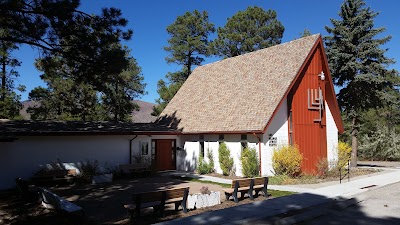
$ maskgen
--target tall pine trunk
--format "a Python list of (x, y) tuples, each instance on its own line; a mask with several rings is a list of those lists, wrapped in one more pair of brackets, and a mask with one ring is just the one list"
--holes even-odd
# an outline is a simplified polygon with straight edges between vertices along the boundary
[(351, 158), (350, 167), (356, 167), (357, 165), (357, 154), (358, 146), (357, 137), (358, 133), (357, 126), (357, 120), (356, 116), (353, 116), (352, 121), (352, 130), (351, 135), (352, 145), (352, 149)]
[(0, 101), (5, 101), (5, 96), (7, 92), (6, 89), (7, 88), (6, 83), (6, 64), (7, 59), (5, 55), (6, 55), (6, 47), (4, 42), (2, 42), (3, 50), (2, 48), (4, 56), (2, 58), (2, 62), (1, 60), (2, 65), (1, 78), (2, 83), (1, 84), (1, 88), (0, 92), (1, 98), (0, 96)]

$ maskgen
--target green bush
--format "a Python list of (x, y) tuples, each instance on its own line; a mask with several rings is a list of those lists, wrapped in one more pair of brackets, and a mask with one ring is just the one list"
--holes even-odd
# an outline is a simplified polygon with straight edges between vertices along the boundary
[(207, 151), (207, 156), (209, 160), (209, 163), (210, 173), (214, 172), (214, 164), (215, 166), (214, 161), (214, 159), (212, 151), (209, 149)]
[(242, 172), (244, 177), (254, 177), (259, 176), (259, 162), (256, 149), (255, 148), (251, 148), (245, 147), (247, 148), (244, 148), (241, 154), (240, 161), (241, 159), (242, 168)]
[(230, 155), (230, 151), (224, 142), (220, 143), (218, 152), (219, 154), (219, 160), (220, 166), (224, 176), (230, 175), (231, 172), (233, 168), (234, 163), (233, 159)]
[(298, 148), (296, 145), (284, 145), (274, 150), (272, 159), (274, 171), (275, 171), (275, 175), (287, 175), (291, 177), (295, 177), (301, 174), (301, 165), (303, 157)]
[(214, 172), (214, 161), (212, 153), (209, 149), (207, 153), (208, 160), (209, 158), (209, 163), (207, 163), (202, 155), (200, 155), (198, 164), (198, 168), (197, 169), (199, 174), (208, 174)]

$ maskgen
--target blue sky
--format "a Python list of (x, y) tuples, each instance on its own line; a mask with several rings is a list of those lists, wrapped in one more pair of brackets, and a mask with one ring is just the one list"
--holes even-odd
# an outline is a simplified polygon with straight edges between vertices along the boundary
[[(259, 6), (266, 10), (272, 9), (277, 12), (278, 18), (285, 27), (282, 42), (287, 42), (299, 37), (301, 32), (306, 28), (313, 33), (321, 33), (324, 37), (327, 33), (324, 26), (332, 26), (330, 18), (339, 19), (338, 13), (343, 0), (316, 1), (312, 0), (195, 0), (153, 0), (139, 1), (117, 0), (100, 0), (96, 1), (86, 0), (81, 0), (80, 10), (90, 13), (100, 13), (101, 8), (108, 7), (121, 8), (123, 17), (129, 20), (128, 27), (134, 31), (133, 37), (130, 41), (123, 43), (132, 49), (132, 56), (137, 59), (138, 63), (141, 68), (145, 79), (147, 95), (141, 97), (143, 101), (154, 102), (158, 98), (157, 87), (157, 81), (164, 78), (167, 73), (179, 70), (180, 66), (173, 64), (168, 65), (164, 60), (168, 53), (162, 48), (167, 45), (168, 35), (165, 28), (175, 21), (176, 17), (183, 14), (187, 11), (200, 10), (209, 12), (209, 20), (217, 27), (225, 25), (227, 19), (239, 11), (245, 10), (249, 6)], [(392, 40), (383, 47), (389, 49), (386, 55), (400, 62), (400, 20), (399, 16), (400, 0), (366, 0), (367, 4), (376, 12), (380, 12), (375, 21), (375, 27), (384, 27), (388, 30), (380, 36), (392, 35)], [(28, 46), (22, 46), (13, 54), (23, 63), (18, 69), (20, 76), (16, 81), (17, 84), (22, 84), (27, 87), (27, 91), (21, 94), (22, 100), (27, 100), (29, 91), (38, 86), (45, 86), (39, 77), (40, 73), (33, 65), (35, 57), (39, 55), (38, 51)], [(205, 63), (215, 62), (219, 58), (207, 58)], [(400, 70), (399, 62), (389, 67)], [(211, 40), (217, 35), (213, 34)]]

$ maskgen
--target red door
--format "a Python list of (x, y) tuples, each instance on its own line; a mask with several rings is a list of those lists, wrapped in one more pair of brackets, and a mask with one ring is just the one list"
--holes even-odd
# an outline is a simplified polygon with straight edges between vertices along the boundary
[(175, 146), (175, 140), (156, 140), (156, 162), (157, 170), (161, 171), (166, 170), (174, 170), (175, 168), (175, 150), (174, 152)]

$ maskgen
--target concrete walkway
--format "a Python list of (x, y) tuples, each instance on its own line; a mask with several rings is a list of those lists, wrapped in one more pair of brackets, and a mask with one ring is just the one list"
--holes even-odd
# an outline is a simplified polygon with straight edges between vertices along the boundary
[[(392, 169), (383, 173), (379, 173), (375, 175), (353, 180), (349, 182), (340, 184), (339, 183), (319, 188), (311, 189), (293, 186), (269, 185), (268, 188), (271, 189), (300, 192), (300, 193), (288, 196), (272, 199), (265, 201), (260, 201), (248, 204), (205, 213), (193, 216), (165, 222), (158, 224), (205, 224), (209, 225), (214, 224), (246, 224), (252, 222), (258, 222), (262, 221), (266, 223), (271, 218), (282, 217), (286, 217), (288, 213), (293, 212), (293, 210), (304, 211), (308, 209), (317, 209), (329, 204), (333, 204), (339, 200), (350, 199), (363, 192), (390, 184), (400, 182), (400, 169)], [(199, 179), (212, 181), (222, 183), (231, 183), (229, 179), (218, 178), (187, 173), (181, 173), (181, 175), (188, 176), (195, 176)], [(181, 172), (175, 172), (177, 176)]]

